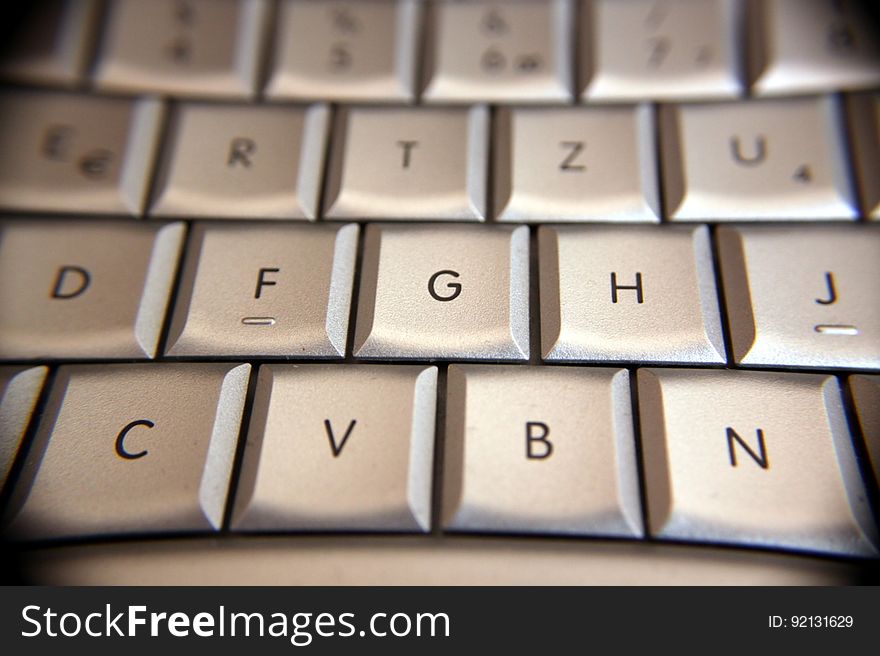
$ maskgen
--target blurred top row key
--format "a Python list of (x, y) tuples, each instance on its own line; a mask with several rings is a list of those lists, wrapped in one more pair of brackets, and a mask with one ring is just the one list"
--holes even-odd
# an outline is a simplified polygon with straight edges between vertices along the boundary
[(316, 100), (408, 103), (420, 98), (427, 103), (549, 103), (716, 99), (742, 96), (748, 87), (753, 95), (768, 96), (871, 88), (880, 85), (880, 40), (865, 5), (849, 0), (689, 0), (524, 0), (467, 2), (403, 0), (215, 0), (108, 0), (48, 0), (23, 19), (0, 67), (0, 77), (32, 84), (79, 86), (89, 81), (102, 90), (123, 93), (154, 93), (183, 97), (252, 98), (262, 93), (271, 100)]

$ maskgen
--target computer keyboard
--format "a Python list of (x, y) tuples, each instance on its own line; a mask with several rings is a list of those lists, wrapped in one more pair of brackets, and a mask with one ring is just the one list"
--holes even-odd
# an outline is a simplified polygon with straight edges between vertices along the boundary
[(14, 24), (0, 66), (0, 457), (5, 540), (23, 580), (52, 583), (847, 583), (877, 577), (880, 452), (880, 40), (867, 5), (819, 0), (536, 0), (481, 2), (266, 0), (47, 1)]

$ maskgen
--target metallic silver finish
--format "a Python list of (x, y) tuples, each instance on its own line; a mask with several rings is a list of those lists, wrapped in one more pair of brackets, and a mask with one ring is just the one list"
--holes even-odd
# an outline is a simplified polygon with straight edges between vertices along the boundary
[(457, 531), (491, 531), (587, 535), (642, 536), (642, 526), (628, 375), (626, 370), (561, 367), (525, 367), (509, 365), (449, 365), (448, 376), (442, 522), (445, 528)]
[(497, 220), (518, 222), (567, 221), (660, 222), (653, 107), (647, 104), (637, 107), (539, 108), (499, 109), (495, 116), (494, 135), (494, 206)]
[(740, 57), (737, 36), (738, 15), (742, 6), (739, 0), (631, 0), (624, 2), (613, 0), (588, 0), (581, 11), (580, 90), (582, 99), (590, 101), (642, 101), (650, 99), (704, 99), (737, 97), (742, 91), (738, 68)]
[(880, 369), (880, 305), (877, 301), (877, 282), (880, 278), (880, 226), (838, 226), (763, 226), (721, 227), (717, 234), (734, 357), (738, 364), (838, 368), (845, 367)]
[(406, 536), (307, 536), (231, 537), (220, 539), (206, 538), (76, 545), (36, 550), (25, 556), (26, 573), (34, 583), (60, 585), (442, 585), (851, 585), (859, 581), (859, 565), (853, 562), (765, 552), (643, 542), (492, 537)]
[(437, 368), (421, 366), (336, 365), (264, 365), (260, 367), (257, 390), (231, 524), (234, 530), (382, 530), (423, 532), (430, 530), (432, 474)]
[(44, 366), (26, 367), (0, 366), (0, 489), (4, 485), (29, 424), (45, 379), (48, 373), (48, 367)]
[(0, 316), (0, 357), (20, 359), (69, 358), (141, 358), (154, 356), (163, 323), (185, 229), (183, 223), (153, 224), (130, 222), (76, 221), (55, 222), (34, 219), (4, 223), (0, 245), (0, 305), (5, 309)]
[(249, 364), (64, 365), (58, 371), (41, 424), (10, 504), (8, 531), (16, 538), (46, 538), (112, 534), (212, 530), (221, 526), (250, 371)]
[(376, 0), (349, 2), (317, 0), (287, 0), (280, 4), (273, 67), (264, 93), (271, 98), (385, 102), (411, 102), (415, 96), (416, 53), (423, 3), (413, 0)]
[(0, 196), (0, 208), (38, 212), (78, 212), (108, 214), (141, 214), (154, 158), (163, 107), (156, 99), (129, 100), (91, 97), (54, 92), (8, 90), (0, 92)]
[(837, 89), (875, 88), (880, 82), (880, 54), (873, 17), (866, 9), (869, 4), (851, 0), (763, 0), (750, 3), (751, 23), (748, 27), (749, 78), (752, 94), (762, 96), (826, 92)]
[(186, 4), (174, 0), (116, 0), (110, 5), (99, 57), (95, 65), (94, 82), (100, 89), (127, 92), (149, 92), (188, 97), (251, 97), (255, 95), (260, 57), (260, 48), (265, 39), (268, 4), (263, 0), (189, 0)]
[(529, 227), (436, 225), (412, 226), (372, 224), (366, 228), (353, 356), (365, 358), (415, 358), (525, 360), (529, 354)]
[(853, 94), (847, 97), (851, 139), (854, 161), (854, 173), (859, 182), (861, 206), (864, 215), (870, 219), (880, 220), (880, 92), (866, 94)]
[(363, 107), (340, 110), (336, 116), (323, 215), (328, 219), (469, 220), (485, 220), (489, 109), (483, 105), (469, 108), (389, 108)]
[(309, 226), (270, 224), (200, 224), (194, 226), (165, 354), (175, 356), (248, 355), (295, 357), (343, 357), (345, 350), (357, 245), (358, 226), (354, 224)]
[(880, 375), (873, 375), (857, 374), (849, 376), (849, 386), (851, 391), (858, 420), (873, 470), (875, 481), (880, 486)]
[(34, 5), (24, 12), (24, 19), (14, 25), (15, 29), (7, 37), (11, 37), (11, 42), (5, 43), (3, 56), (0, 60), (0, 78), (32, 84), (72, 87), (80, 83), (84, 76), (98, 16), (99, 3), (95, 0), (48, 0)]
[(862, 556), (878, 554), (878, 537), (854, 454), (837, 380), (833, 376), (720, 370), (712, 371), (641, 369), (638, 373), (640, 415), (650, 531), (657, 537), (785, 548)]
[(209, 104), (186, 104), (174, 108), (168, 132), (169, 140), (150, 212), (153, 216), (224, 218), (299, 219), (315, 220), (330, 112), (326, 105), (313, 105), (308, 108)]
[(682, 227), (541, 226), (538, 231), (542, 357), (549, 361), (622, 361), (637, 362), (722, 363), (726, 362), (708, 230), (706, 226)]
[(842, 113), (838, 97), (821, 97), (747, 101), (701, 105), (663, 106), (660, 111), (660, 133), (664, 175), (666, 213), (672, 221), (694, 220), (739, 221), (793, 219), (802, 220), (848, 220), (858, 216), (850, 180)]
[(571, 100), (572, 1), (568, 0), (526, 1), (512, 3), (484, 2), (446, 2), (434, 4), (429, 29), (432, 39), (427, 45), (424, 72), (423, 101), (431, 103), (509, 102), (526, 103), (565, 103)]

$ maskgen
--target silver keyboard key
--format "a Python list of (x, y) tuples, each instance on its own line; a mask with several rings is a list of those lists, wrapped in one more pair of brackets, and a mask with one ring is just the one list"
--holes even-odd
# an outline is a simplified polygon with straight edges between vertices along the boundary
[(862, 556), (878, 554), (878, 537), (854, 454), (837, 379), (826, 375), (756, 372), (641, 369), (637, 376), (649, 522), (652, 535), (663, 538), (786, 548)]
[(164, 107), (157, 101), (148, 99), (134, 101), (71, 95), (54, 92), (20, 91), (2, 91), (0, 97), (0, 201), (3, 209), (39, 212), (79, 212), (93, 214), (142, 214)]
[(569, 0), (533, 1), (512, 2), (445, 2), (433, 4), (429, 28), (432, 40), (426, 46), (423, 100), (430, 103), (509, 102), (528, 103), (565, 103), (571, 100), (571, 70), (572, 4)]
[(672, 221), (689, 220), (843, 220), (855, 218), (858, 214), (852, 193), (840, 105), (836, 97), (810, 98), (662, 107), (660, 124), (667, 214)]
[(328, 109), (325, 105), (315, 105), (305, 108), (263, 106), (223, 106), (203, 104), (179, 105), (172, 114), (163, 164), (156, 186), (151, 212), (155, 216), (223, 218), (278, 218), (315, 219), (329, 122)]
[(880, 486), (880, 376), (874, 375), (857, 374), (849, 377), (849, 384), (860, 428), (865, 441), (876, 484)]
[(538, 231), (541, 313), (542, 356), (547, 361), (624, 361), (637, 362), (726, 363), (708, 228), (704, 226), (644, 227), (574, 226), (542, 227)]
[(869, 94), (852, 94), (847, 99), (849, 112), (851, 141), (855, 162), (854, 171), (859, 182), (861, 205), (864, 215), (870, 219), (880, 220), (880, 91)]
[(323, 0), (287, 0), (280, 5), (274, 64), (264, 93), (271, 98), (385, 102), (409, 102), (414, 101), (418, 31), (421, 23), (422, 2), (410, 0), (376, 0), (352, 2), (327, 2)]
[(654, 112), (650, 105), (638, 107), (542, 108), (499, 109), (495, 116), (494, 149), (494, 205), (497, 221), (571, 221), (659, 222), (660, 215), (654, 131)]
[(764, 0), (751, 6), (753, 12), (748, 30), (749, 73), (752, 94), (764, 96), (806, 93), (824, 93), (832, 90), (870, 88), (880, 84), (880, 49), (870, 13), (856, 0)]
[(529, 227), (436, 225), (414, 226), (371, 224), (366, 228), (353, 356), (365, 358), (469, 359), (526, 360), (529, 354)]
[(584, 3), (581, 15), (581, 98), (590, 101), (639, 101), (647, 99), (700, 99), (737, 97), (743, 89), (738, 77), (739, 54), (736, 31), (741, 3), (737, 0), (639, 0), (623, 2), (616, 0), (594, 0)]
[(409, 220), (418, 219), (485, 220), (489, 111), (484, 105), (468, 108), (419, 108), (415, 109), (361, 108), (344, 109), (337, 112), (324, 205), (324, 217), (330, 219), (388, 219)]
[(30, 84), (75, 87), (83, 81), (91, 49), (98, 16), (99, 3), (95, 0), (44, 0), (30, 5), (11, 37), (11, 42), (7, 43), (0, 61), (0, 78)]
[(188, 245), (189, 250), (177, 298), (177, 307), (169, 332), (166, 354), (173, 356), (251, 355), (296, 357), (342, 357), (345, 352), (359, 226), (355, 224), (335, 226), (322, 225), (309, 227), (273, 224), (215, 224), (196, 224)]
[(183, 96), (250, 97), (255, 95), (261, 55), (260, 48), (265, 39), (268, 6), (263, 0), (152, 0), (115, 0), (110, 6), (99, 56), (95, 66), (94, 81), (99, 89), (127, 92), (150, 92)]
[(264, 365), (260, 368), (257, 389), (231, 523), (233, 530), (368, 530), (425, 532), (430, 530), (434, 430), (437, 370), (434, 366)]
[(880, 305), (877, 301), (877, 283), (880, 279), (880, 229), (873, 226), (835, 226), (785, 227), (753, 226), (749, 227), (723, 227), (717, 232), (734, 359), (738, 364), (815, 367), (880, 368)]
[(53, 222), (35, 219), (4, 223), (0, 245), (0, 318), (0, 358), (12, 359), (79, 358), (152, 358), (156, 352), (185, 230), (182, 223), (165, 224), (137, 222), (74, 221)]
[(450, 365), (448, 377), (444, 471), (443, 528), (459, 531), (491, 531), (641, 537), (642, 527), (628, 376), (627, 370), (487, 365)]
[(9, 515), (11, 536), (26, 538), (81, 537), (91, 535), (181, 531), (214, 531), (222, 524), (250, 371), (249, 364), (124, 364), (61, 366), (52, 388), (44, 416), (12, 498)]
[(0, 489), (3, 488), (28, 427), (49, 369), (44, 366), (27, 367), (19, 366), (0, 366)]

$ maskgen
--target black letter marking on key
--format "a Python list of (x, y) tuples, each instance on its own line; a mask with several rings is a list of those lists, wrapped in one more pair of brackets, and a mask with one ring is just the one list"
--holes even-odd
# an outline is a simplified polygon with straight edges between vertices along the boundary
[(812, 174), (811, 170), (809, 166), (805, 164), (798, 167), (795, 171), (792, 177), (795, 180), (802, 183), (808, 183), (812, 181)]
[(418, 141), (412, 140), (399, 140), (397, 143), (403, 150), (402, 168), (409, 168), (411, 159), (411, 152), (414, 147), (418, 145)]
[(855, 35), (850, 26), (844, 23), (834, 23), (828, 27), (827, 34), (828, 45), (831, 51), (839, 55), (849, 55), (858, 50)]
[[(51, 294), (51, 298), (64, 299), (68, 299), (76, 297), (84, 293), (90, 284), (90, 273), (85, 269), (78, 266), (67, 265), (60, 268), (58, 272), (53, 290)], [(77, 274), (80, 278), (79, 286), (74, 289), (66, 291), (61, 291), (69, 273)]]
[(256, 151), (256, 144), (252, 139), (244, 137), (235, 137), (230, 141), (230, 145), (227, 163), (228, 167), (232, 167), (238, 164), (248, 168), (253, 164), (250, 157)]
[(188, 64), (192, 55), (192, 44), (188, 38), (184, 36), (180, 36), (173, 41), (169, 43), (166, 49), (166, 53), (173, 62), (177, 64)]
[(115, 451), (119, 457), (128, 460), (133, 460), (141, 458), (148, 454), (148, 450), (144, 450), (137, 453), (131, 453), (125, 450), (124, 441), (130, 430), (136, 426), (145, 426), (149, 428), (154, 427), (154, 422), (147, 420), (137, 420), (131, 422), (122, 429), (118, 435), (115, 442)]
[(616, 272), (611, 272), (611, 294), (612, 302), (616, 304), (618, 300), (617, 290), (635, 290), (637, 294), (637, 302), (640, 304), (644, 302), (641, 272), (636, 272), (636, 284), (631, 286), (621, 285), (617, 284)]
[(264, 279), (264, 274), (271, 272), (280, 272), (280, 268), (260, 268), (259, 271), (258, 280), (254, 298), (258, 300), (261, 296), (261, 288), (264, 286), (273, 286), (277, 284), (276, 281), (268, 280)]
[(340, 71), (350, 68), (352, 64), (353, 58), (346, 43), (337, 43), (332, 46), (329, 52), (330, 56), (329, 61), (331, 70)]
[(356, 423), (356, 419), (352, 419), (339, 445), (336, 444), (331, 423), (329, 419), (325, 419), (324, 422), (325, 428), (331, 447), (334, 457), (338, 457), (341, 453)]
[(661, 36), (649, 38), (647, 41), (650, 52), (647, 63), (653, 67), (659, 67), (665, 59), (671, 49), (671, 41), (666, 37)]
[(73, 127), (66, 125), (52, 125), (45, 131), (41, 149), (43, 156), (49, 159), (60, 161), (67, 160), (68, 148), (76, 131)]
[(766, 159), (767, 149), (766, 139), (763, 135), (759, 135), (755, 141), (755, 154), (750, 157), (743, 156), (741, 149), (740, 141), (738, 136), (730, 137), (730, 144), (732, 156), (737, 163), (747, 166), (757, 166)]
[(728, 444), (730, 461), (731, 466), (736, 467), (737, 461), (734, 446), (734, 441), (738, 442), (756, 462), (764, 469), (769, 469), (769, 463), (766, 451), (763, 432), (760, 428), (756, 429), (757, 439), (758, 437), (759, 454), (756, 454), (746, 442), (730, 427), (726, 427), (726, 432)]
[[(531, 422), (526, 422), (526, 455), (527, 459), (545, 459), (551, 456), (553, 452), (553, 445), (547, 438), (549, 431), (548, 425), (542, 422)], [(533, 448), (536, 442), (541, 442), (544, 450), (538, 454)], [(540, 434), (532, 430), (534, 429), (541, 429)]]
[(333, 27), (340, 32), (345, 33), (353, 34), (358, 32), (360, 28), (359, 22), (355, 15), (348, 9), (343, 7), (335, 10), (333, 13)]
[(195, 7), (187, 0), (178, 0), (177, 5), (174, 9), (174, 17), (181, 25), (187, 28), (191, 28), (195, 26), (196, 20)]
[(481, 58), (481, 64), (482, 68), (491, 73), (498, 73), (506, 66), (506, 60), (503, 54), (491, 46), (489, 49), (484, 52)]
[(506, 33), (508, 30), (508, 26), (502, 15), (497, 10), (492, 9), (483, 17), (482, 24), (483, 30), (489, 34), (500, 35)]
[(462, 290), (462, 285), (458, 283), (452, 282), (447, 283), (446, 287), (454, 291), (449, 296), (439, 296), (435, 289), (435, 283), (438, 277), (442, 275), (449, 275), (458, 279), (459, 275), (457, 272), (450, 270), (442, 270), (433, 274), (428, 281), (428, 289), (429, 293), (435, 300), (442, 301), (451, 301), (458, 297)]
[(832, 272), (825, 272), (825, 280), (828, 291), (828, 299), (815, 298), (815, 302), (824, 305), (829, 305), (835, 303), (837, 299), (837, 294), (834, 283)]
[(574, 164), (574, 161), (585, 148), (585, 143), (581, 141), (560, 141), (560, 146), (565, 149), (570, 149), (570, 151), (559, 167), (561, 171), (583, 171), (587, 168), (582, 164)]
[(110, 165), (113, 159), (113, 153), (106, 149), (97, 149), (87, 153), (81, 157), (78, 164), (80, 172), (86, 177), (92, 179), (101, 179), (108, 173)]

